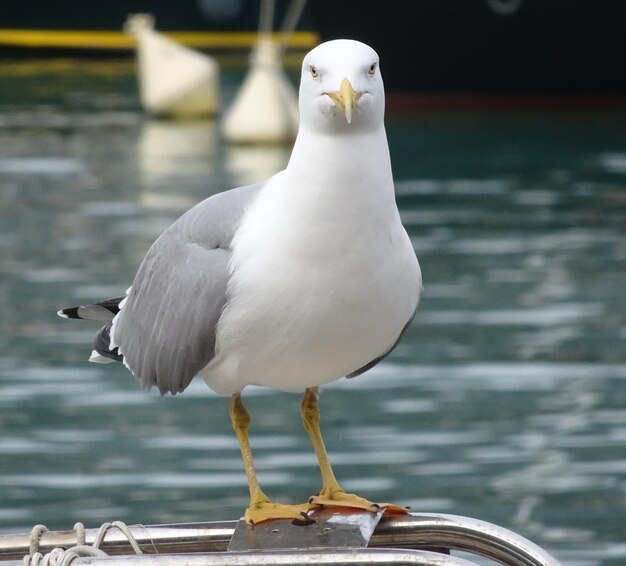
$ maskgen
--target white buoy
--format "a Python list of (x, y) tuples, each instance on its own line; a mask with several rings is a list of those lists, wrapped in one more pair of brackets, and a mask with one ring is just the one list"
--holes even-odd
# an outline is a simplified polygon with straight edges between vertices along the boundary
[(281, 47), (268, 36), (261, 36), (252, 54), (251, 67), (235, 100), (223, 120), (223, 132), (227, 141), (237, 143), (284, 143), (294, 140), (298, 127), (298, 111), (296, 91), (285, 74), (280, 59)]
[(124, 27), (126, 33), (136, 36), (140, 98), (143, 108), (151, 114), (179, 118), (188, 118), (211, 115), (217, 113), (219, 102), (219, 68), (214, 59), (206, 55), (190, 49), (175, 42), (154, 30), (154, 18), (148, 14), (137, 14), (129, 16)]

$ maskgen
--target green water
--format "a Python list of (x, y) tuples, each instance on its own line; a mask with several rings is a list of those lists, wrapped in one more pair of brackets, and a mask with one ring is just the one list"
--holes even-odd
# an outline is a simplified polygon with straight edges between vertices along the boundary
[[(400, 208), (423, 268), (425, 292), (418, 314), (402, 343), (386, 361), (358, 379), (341, 381), (324, 388), (321, 403), (325, 440), (343, 486), (376, 500), (393, 500), (419, 511), (465, 514), (510, 528), (542, 545), (570, 566), (615, 565), (626, 563), (626, 232), (626, 112), (600, 110), (583, 112), (432, 112), (388, 115), (387, 124)], [(134, 271), (151, 242), (180, 213), (209, 194), (266, 177), (286, 164), (288, 148), (230, 148), (221, 141), (218, 123), (206, 121), (177, 124), (146, 119), (138, 109), (131, 64), (67, 62), (0, 64), (0, 532), (27, 531), (36, 523), (67, 529), (79, 520), (92, 527), (111, 519), (143, 524), (238, 518), (247, 503), (246, 481), (227, 414), (227, 400), (213, 395), (200, 381), (176, 399), (142, 392), (124, 367), (86, 364), (96, 324), (66, 321), (54, 316), (60, 307), (116, 295), (130, 284)], [(301, 501), (319, 489), (319, 475), (305, 434), (299, 426), (298, 396), (252, 388), (245, 397), (253, 418), (252, 440), (262, 485), (276, 499)], [(239, 74), (224, 73), (225, 100), (233, 94)]]

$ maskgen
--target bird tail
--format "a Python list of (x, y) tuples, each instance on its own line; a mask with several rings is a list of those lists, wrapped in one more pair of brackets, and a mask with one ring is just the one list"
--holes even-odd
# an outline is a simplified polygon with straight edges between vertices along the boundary
[(123, 361), (123, 357), (119, 352), (118, 347), (111, 347), (111, 338), (110, 334), (112, 323), (110, 322), (102, 328), (96, 335), (94, 342), (94, 349), (89, 359), (89, 361), (97, 363), (110, 363), (114, 361)]
[(94, 343), (94, 349), (88, 361), (99, 363), (109, 363), (115, 361), (122, 361), (123, 357), (119, 352), (117, 347), (112, 348), (110, 333), (113, 319), (119, 312), (121, 307), (120, 305), (127, 295), (117, 297), (111, 298), (89, 305), (75, 307), (71, 307), (60, 310), (57, 314), (63, 318), (106, 321), (108, 323), (100, 329), (96, 335)]
[(90, 305), (65, 308), (56, 313), (63, 318), (92, 320), (111, 321), (120, 310), (120, 304), (126, 295), (104, 300)]

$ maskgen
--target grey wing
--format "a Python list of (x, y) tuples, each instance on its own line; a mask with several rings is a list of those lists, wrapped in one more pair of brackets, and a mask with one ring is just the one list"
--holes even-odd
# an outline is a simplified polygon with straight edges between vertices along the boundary
[(126, 301), (113, 322), (112, 344), (118, 347), (125, 364), (147, 389), (156, 384), (161, 394), (182, 392), (196, 375), (215, 355), (216, 326), (226, 301), (226, 291), (229, 275), (230, 244), (245, 212), (263, 185), (258, 184), (232, 190), (210, 197), (186, 213), (157, 239), (141, 264)]

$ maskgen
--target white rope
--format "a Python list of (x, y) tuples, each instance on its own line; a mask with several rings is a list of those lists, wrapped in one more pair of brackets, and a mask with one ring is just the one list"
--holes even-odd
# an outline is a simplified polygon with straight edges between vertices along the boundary
[(281, 30), (288, 37), (295, 31), (301, 16), (307, 0), (292, 0), (285, 15)]
[(108, 531), (116, 528), (120, 530), (125, 536), (135, 552), (135, 553), (139, 555), (143, 553), (133, 534), (127, 525), (120, 521), (114, 521), (111, 523), (104, 523), (100, 528), (97, 534), (93, 545), (95, 548), (99, 548), (105, 537)]
[(32, 555), (38, 552), (39, 546), (40, 541), (43, 534), (48, 531), (47, 526), (39, 524), (33, 527), (31, 531), (29, 542), (29, 553)]
[(260, 7), (259, 26), (259, 33), (262, 35), (269, 35), (271, 32), (273, 27), (275, 0), (263, 0)]
[(108, 557), (108, 554), (99, 548), (110, 530), (117, 529), (124, 535), (137, 555), (143, 554), (141, 549), (130, 529), (126, 524), (120, 521), (113, 521), (101, 525), (91, 546), (85, 545), (85, 528), (83, 524), (78, 522), (73, 526), (76, 533), (77, 544), (69, 549), (65, 549), (58, 547), (45, 554), (39, 552), (41, 538), (48, 530), (45, 525), (35, 525), (31, 531), (29, 543), (29, 554), (23, 557), (23, 566), (69, 566), (76, 558), (88, 556), (97, 557)]
[(305, 6), (307, 0), (292, 0), (289, 6), (284, 19), (281, 29), (282, 34), (280, 48), (281, 54), (286, 49), (287, 45), (297, 26)]
[(107, 553), (97, 548), (90, 546), (79, 545), (66, 550), (59, 547), (52, 549), (49, 553), (45, 554), (39, 552), (23, 557), (23, 566), (68, 566), (77, 558), (86, 556), (99, 557), (108, 557)]
[(76, 533), (77, 541), (77, 546), (83, 546), (87, 543), (86, 542), (85, 528), (82, 522), (76, 522), (73, 528)]

